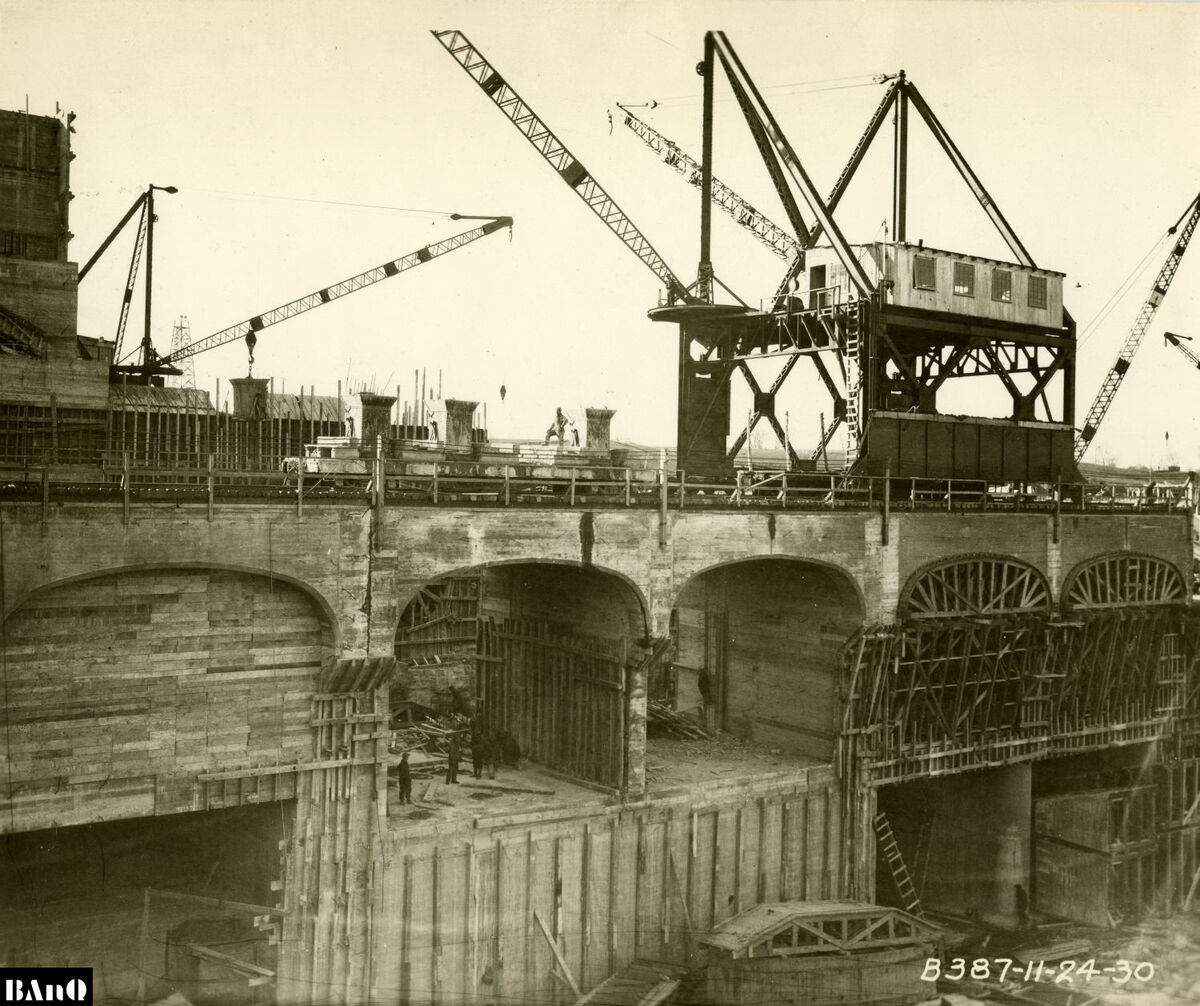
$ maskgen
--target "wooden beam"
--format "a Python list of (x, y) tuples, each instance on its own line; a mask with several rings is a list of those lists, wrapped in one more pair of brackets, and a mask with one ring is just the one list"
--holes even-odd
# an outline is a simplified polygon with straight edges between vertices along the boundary
[(545, 923), (538, 912), (534, 911), (533, 916), (548, 944), (564, 978), (574, 994), (577, 1000), (581, 998), (582, 994), (575, 979), (556, 942), (552, 937)]

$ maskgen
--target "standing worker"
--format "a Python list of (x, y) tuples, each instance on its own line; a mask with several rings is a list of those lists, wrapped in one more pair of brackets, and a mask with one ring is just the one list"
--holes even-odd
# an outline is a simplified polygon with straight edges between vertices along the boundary
[(557, 407), (555, 416), (552, 425), (546, 432), (544, 441), (544, 445), (549, 445), (551, 437), (557, 437), (561, 447), (563, 443), (564, 433), (567, 423), (567, 419), (562, 410), (561, 407)]
[(412, 777), (408, 761), (408, 754), (406, 751), (402, 756), (397, 771), (399, 798), (400, 804), (407, 804), (411, 802)]
[(485, 750), (487, 739), (487, 729), (480, 709), (471, 720), (471, 756), (474, 779), (482, 778)]
[(460, 758), (460, 748), (458, 734), (459, 733), (455, 732), (450, 735), (448, 751), (448, 756), (446, 780), (446, 784), (458, 784), (457, 774)]

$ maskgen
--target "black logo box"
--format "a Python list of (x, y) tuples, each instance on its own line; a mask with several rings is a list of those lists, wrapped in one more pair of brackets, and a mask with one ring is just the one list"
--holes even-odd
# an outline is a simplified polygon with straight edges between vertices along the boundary
[(89, 967), (23, 967), (19, 968), (0, 968), (0, 1006), (27, 1006), (31, 1003), (67, 1003), (79, 1006), (93, 1006), (93, 969)]

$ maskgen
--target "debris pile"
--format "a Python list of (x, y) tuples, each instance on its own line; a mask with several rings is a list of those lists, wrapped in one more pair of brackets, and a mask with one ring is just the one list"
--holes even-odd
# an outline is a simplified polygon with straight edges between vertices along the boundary
[(712, 734), (689, 716), (681, 714), (663, 703), (650, 699), (647, 703), (647, 731), (652, 735), (664, 735), (677, 736), (695, 739), (711, 739)]
[(414, 722), (404, 723), (391, 731), (389, 750), (395, 756), (405, 753), (410, 754), (410, 770), (414, 778), (429, 777), (445, 771), (451, 735), (458, 734), (461, 743), (465, 748), (471, 725), (463, 716), (453, 715), (442, 718), (430, 718)]

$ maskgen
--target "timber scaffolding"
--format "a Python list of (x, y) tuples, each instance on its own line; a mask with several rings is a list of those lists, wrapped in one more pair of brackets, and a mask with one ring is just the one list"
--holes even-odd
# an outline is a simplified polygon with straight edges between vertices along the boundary
[(1135, 904), (1138, 912), (1176, 908), (1191, 900), (1200, 881), (1196, 825), (1200, 825), (1196, 756), (1200, 753), (1200, 622), (1189, 605), (1189, 591), (1176, 567), (1148, 556), (1120, 553), (1095, 558), (1071, 572), (1055, 605), (1040, 573), (1007, 557), (985, 555), (932, 564), (912, 576), (901, 594), (896, 624), (862, 628), (844, 646), (841, 684), (843, 716), (837, 751), (848, 857), (859, 882), (872, 889), (875, 873), (869, 845), (878, 787), (1137, 744), (1149, 745), (1142, 782), (1154, 781), (1163, 793), (1157, 840), (1141, 851), (1115, 838), (1095, 854), (1112, 855), (1104, 882)]

